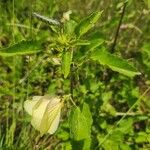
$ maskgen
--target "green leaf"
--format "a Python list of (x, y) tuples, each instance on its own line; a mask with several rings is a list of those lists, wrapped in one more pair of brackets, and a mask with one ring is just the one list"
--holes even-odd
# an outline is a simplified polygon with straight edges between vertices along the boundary
[(142, 53), (145, 52), (150, 59), (150, 43), (144, 43), (143, 47), (142, 48)]
[(73, 45), (77, 46), (90, 45), (90, 41), (86, 40), (76, 40), (75, 44)]
[(127, 134), (132, 133), (133, 129), (133, 119), (132, 118), (129, 118), (122, 120), (119, 125), (119, 126), (115, 129), (120, 131), (124, 134)]
[(64, 78), (67, 78), (69, 74), (70, 70), (70, 66), (72, 61), (72, 51), (64, 51), (62, 55), (62, 72), (64, 76)]
[(83, 141), (83, 145), (82, 150), (90, 150), (91, 149), (91, 145), (92, 141), (90, 137), (88, 138)]
[(42, 49), (41, 50), (41, 45), (38, 41), (34, 41), (30, 40), (32, 41), (22, 41), (13, 45), (12, 45), (9, 47), (0, 49), (0, 56), (4, 56), (5, 57), (19, 55), (24, 55), (36, 53), (41, 51)]
[(115, 107), (112, 107), (114, 106), (107, 102), (106, 103), (104, 102), (105, 103), (101, 106), (101, 110), (113, 116), (117, 115), (116, 114), (116, 110)]
[(100, 17), (102, 13), (102, 11), (100, 12), (94, 12), (87, 17), (82, 20), (81, 21), (76, 27), (75, 30), (75, 34), (76, 32), (77, 37), (79, 37), (86, 33), (89, 29), (91, 29), (98, 20)]
[(120, 145), (119, 143), (119, 148), (122, 150), (131, 150), (130, 146), (126, 144), (122, 143)]
[(132, 66), (125, 60), (119, 57), (108, 52), (103, 48), (102, 49), (98, 49), (93, 51), (91, 54), (91, 58), (96, 61), (100, 61), (98, 62), (102, 64), (102, 65), (106, 65), (112, 69), (113, 70), (123, 74), (127, 76), (132, 77), (136, 75), (137, 75), (141, 74)]
[(66, 22), (65, 21), (64, 28), (64, 32), (68, 34), (69, 35), (73, 35), (74, 33), (75, 28), (77, 24), (74, 20), (70, 20)]
[(90, 41), (90, 45), (87, 46), (87, 49), (92, 51), (93, 50), (104, 43), (104, 39), (98, 38), (96, 39), (94, 39)]
[(62, 142), (61, 145), (61, 149), (64, 150), (72, 150), (72, 146), (70, 142), (71, 141), (65, 141), (67, 142)]
[(123, 141), (124, 137), (124, 133), (118, 130), (115, 130), (114, 128), (114, 130), (111, 135), (110, 134), (109, 140), (111, 140), (115, 142), (119, 142), (118, 143)]
[(93, 121), (91, 112), (88, 104), (84, 103), (82, 109), (82, 113), (84, 116), (86, 120), (87, 124), (87, 129), (89, 133), (88, 132), (89, 135), (90, 136), (83, 141), (83, 145), (82, 149), (85, 150), (90, 149), (91, 145), (91, 137), (90, 139), (91, 132), (91, 128)]
[(144, 0), (145, 4), (149, 7), (147, 8), (150, 8), (150, 0)]
[(138, 143), (145, 143), (143, 142), (147, 143), (145, 142), (150, 142), (150, 134), (148, 134), (144, 132), (140, 132), (136, 135), (135, 142)]
[(105, 142), (101, 144), (101, 140), (102, 142), (105, 136), (100, 134), (97, 136), (97, 138), (99, 142), (99, 147), (101, 147), (105, 150), (112, 150), (112, 148), (115, 150), (119, 150), (118, 144), (120, 143), (117, 141), (116, 142), (114, 138), (114, 140), (109, 139), (109, 138), (105, 140)]
[(86, 120), (88, 128), (89, 128), (88, 131), (89, 129), (89, 133), (90, 135), (91, 127), (91, 126), (93, 122), (92, 115), (90, 111), (89, 105), (85, 103), (84, 102), (82, 109), (82, 113), (84, 116)]
[(78, 141), (85, 139), (89, 137), (89, 129), (87, 123), (87, 121), (85, 117), (82, 113), (79, 108), (76, 108), (72, 110), (69, 117), (70, 131), (70, 135), (73, 140)]

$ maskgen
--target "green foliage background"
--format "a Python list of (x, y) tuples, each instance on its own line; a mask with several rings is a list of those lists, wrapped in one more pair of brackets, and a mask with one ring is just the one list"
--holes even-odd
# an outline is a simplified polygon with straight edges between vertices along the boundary
[[(147, 90), (150, 84), (150, 30), (149, 26), (150, 22), (150, 4), (149, 0), (129, 0), (125, 1), (113, 0), (69, 0), (71, 1), (63, 0), (44, 0), (38, 1), (22, 0), (18, 1), (14, 0), (0, 0), (0, 46), (1, 50), (0, 57), (0, 149), (5, 150), (42, 150), (57, 149), (68, 150), (75, 149), (88, 150), (92, 149), (117, 150), (146, 150), (150, 149), (150, 124), (149, 120), (150, 114), (150, 91)], [(59, 128), (54, 135), (45, 135), (41, 138), (38, 131), (31, 127), (29, 116), (23, 111), (23, 101), (35, 95), (55, 94), (60, 95), (70, 94), (73, 89), (73, 100), (77, 108), (69, 101), (65, 102), (63, 109)], [(73, 35), (70, 26), (64, 25), (64, 31), (70, 39), (66, 42), (65, 40), (66, 36), (59, 38), (55, 35), (55, 30), (58, 31), (57, 27), (52, 27), (32, 16), (32, 12), (36, 12), (40, 14), (61, 21), (63, 14), (69, 10), (73, 11), (70, 17), (78, 26)], [(102, 15), (95, 24), (94, 26), (86, 22), (81, 29), (82, 20), (94, 12), (102, 12)], [(73, 58), (70, 53), (65, 53), (64, 49), (70, 47), (72, 41), (76, 35), (78, 38), (73, 48), (75, 52)], [(20, 48), (28, 51), (21, 57), (22, 53), (17, 52)], [(39, 43), (43, 52), (32, 54), (35, 50), (39, 51)], [(71, 68), (71, 72), (67, 70), (70, 70), (70, 62), (73, 61), (75, 68)], [(125, 8), (121, 24), (119, 24), (124, 6)], [(61, 66), (61, 56), (63, 61), (66, 65)], [(12, 53), (7, 52), (9, 45)], [(19, 42), (13, 49), (12, 45)], [(119, 25), (119, 35), (116, 34)], [(142, 74), (135, 76), (137, 74), (136, 70)], [(94, 51), (96, 47), (101, 51)], [(13, 57), (4, 57), (9, 54)], [(127, 70), (121, 71), (122, 67)], [(20, 54), (15, 55), (13, 51)], [(113, 72), (112, 70), (120, 72), (121, 73)], [(117, 39), (116, 44), (113, 39)], [(134, 68), (127, 65), (131, 64)], [(89, 41), (92, 44), (88, 45)], [(129, 108), (132, 111), (128, 112)], [(28, 42), (21, 42), (23, 40)], [(90, 51), (87, 56), (88, 50)]]

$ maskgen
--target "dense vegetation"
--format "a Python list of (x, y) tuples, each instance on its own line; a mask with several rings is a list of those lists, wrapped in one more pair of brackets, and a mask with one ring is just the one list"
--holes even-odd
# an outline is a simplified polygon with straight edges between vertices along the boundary
[[(18, 1), (14, 0), (1, 0), (0, 3), (0, 149), (5, 150), (45, 150), (56, 149), (69, 150), (73, 149), (78, 150), (93, 150), (97, 149), (106, 150), (146, 150), (150, 149), (150, 84), (150, 0), (126, 0), (122, 1), (116, 0), (60, 0), (44, 0), (38, 1), (22, 0)], [(63, 103), (61, 110), (61, 117), (59, 126), (56, 132), (51, 135), (47, 133), (41, 136), (40, 132), (30, 125), (31, 116), (26, 113), (24, 109), (24, 101), (38, 95), (39, 96), (48, 95), (55, 96), (59, 96)]]

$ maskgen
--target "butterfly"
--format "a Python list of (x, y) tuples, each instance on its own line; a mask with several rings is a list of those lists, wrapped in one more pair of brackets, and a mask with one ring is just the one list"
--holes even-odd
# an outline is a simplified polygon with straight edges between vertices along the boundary
[(60, 120), (61, 109), (63, 104), (60, 98), (58, 97), (52, 97), (48, 95), (44, 96), (35, 96), (31, 99), (33, 100), (26, 100), (24, 103), (24, 107), (28, 114), (31, 115), (31, 123), (33, 127), (39, 131), (40, 131), (41, 135), (42, 135), (46, 133), (53, 134), (57, 130)]

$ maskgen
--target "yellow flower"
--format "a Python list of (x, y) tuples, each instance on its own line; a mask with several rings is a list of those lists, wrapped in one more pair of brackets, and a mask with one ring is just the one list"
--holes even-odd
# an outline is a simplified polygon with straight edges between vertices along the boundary
[(31, 119), (31, 123), (33, 127), (39, 131), (40, 131), (41, 135), (48, 133), (53, 134), (57, 129), (59, 124), (60, 116), (61, 111), (62, 103), (59, 97), (52, 97), (48, 95), (44, 96), (34, 96), (32, 100), (26, 100), (24, 103), (24, 107), (28, 114), (30, 114), (32, 118)]

